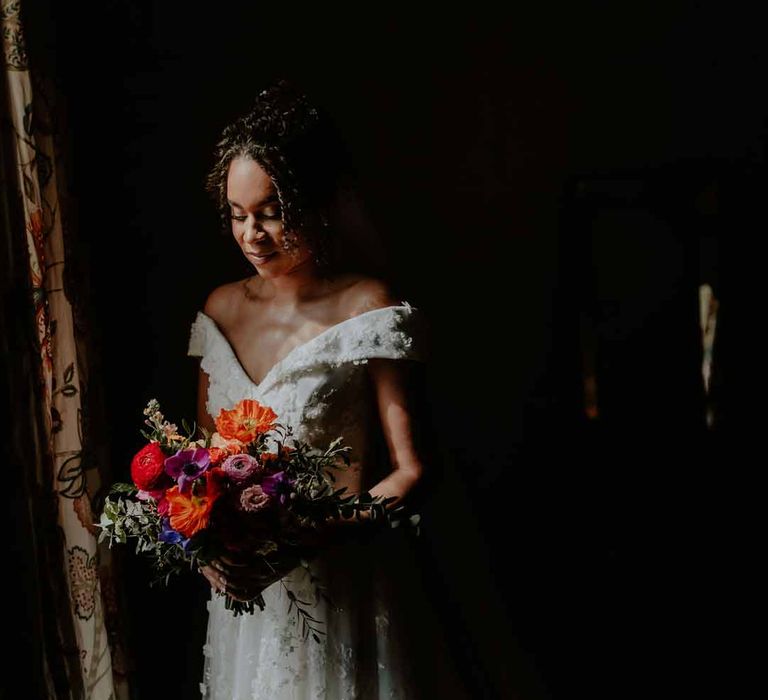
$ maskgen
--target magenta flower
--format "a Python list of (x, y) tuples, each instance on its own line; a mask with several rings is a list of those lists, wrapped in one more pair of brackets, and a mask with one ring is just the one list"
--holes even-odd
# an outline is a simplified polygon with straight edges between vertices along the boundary
[(157, 510), (159, 515), (164, 516), (168, 514), (170, 507), (170, 503), (168, 499), (164, 496), (157, 501)]
[(165, 460), (165, 469), (166, 473), (176, 480), (181, 493), (186, 492), (191, 487), (191, 483), (207, 471), (210, 466), (210, 455), (208, 449), (204, 448), (197, 448), (195, 449), (179, 450), (176, 454), (170, 457)]
[(243, 490), (240, 497), (240, 506), (242, 510), (249, 512), (258, 512), (268, 507), (271, 501), (270, 496), (264, 492), (261, 485), (255, 484)]
[(222, 465), (222, 469), (227, 476), (235, 483), (242, 483), (261, 471), (261, 464), (257, 459), (248, 454), (236, 454), (230, 456), (225, 459)]

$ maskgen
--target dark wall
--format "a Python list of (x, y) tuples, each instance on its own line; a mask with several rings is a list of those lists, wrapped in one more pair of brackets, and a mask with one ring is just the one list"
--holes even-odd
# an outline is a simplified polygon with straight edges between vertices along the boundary
[[(186, 354), (189, 326), (212, 287), (250, 273), (233, 242), (218, 235), (216, 213), (203, 192), (203, 180), (220, 127), (247, 106), (257, 88), (279, 73), (300, 80), (336, 117), (360, 166), (362, 192), (406, 299), (426, 310), (434, 325), (434, 415), (441, 442), (457, 467), (489, 547), (488, 565), (509, 612), (508, 632), (529, 655), (553, 697), (636, 697), (726, 687), (726, 675), (701, 676), (701, 664), (716, 669), (729, 655), (703, 641), (726, 631), (726, 618), (710, 611), (705, 624), (697, 609), (717, 587), (704, 560), (729, 563), (727, 548), (713, 543), (704, 505), (723, 485), (707, 477), (729, 450), (732, 433), (704, 431), (697, 322), (697, 284), (707, 274), (735, 308), (744, 232), (764, 180), (766, 92), (760, 87), (766, 64), (759, 22), (712, 3), (666, 3), (656, 10), (598, 3), (560, 3), (535, 12), (515, 6), (503, 14), (366, 7), (347, 13), (301, 9), (279, 12), (244, 3), (189, 4), (108, 2), (86, 9), (58, 3), (31, 4), (28, 45), (54, 61), (70, 113), (73, 179), (81, 234), (88, 241), (93, 311), (98, 326), (114, 464), (119, 472), (140, 444), (139, 421), (146, 400), (157, 396), (170, 416), (193, 415), (196, 365)], [(137, 697), (159, 697), (158, 664), (186, 663), (187, 674), (169, 674), (168, 683), (195, 697), (204, 631), (203, 582), (176, 582), (170, 591), (145, 591), (147, 571), (127, 561)], [(600, 421), (585, 420), (581, 368), (584, 319), (597, 346)], [(703, 231), (729, 252), (701, 264)], [(174, 646), (157, 637), (158, 619), (177, 631)], [(724, 397), (723, 425), (734, 426), (738, 408)], [(715, 191), (719, 209), (701, 205), (703, 193)], [(724, 321), (734, 344), (739, 327)]]

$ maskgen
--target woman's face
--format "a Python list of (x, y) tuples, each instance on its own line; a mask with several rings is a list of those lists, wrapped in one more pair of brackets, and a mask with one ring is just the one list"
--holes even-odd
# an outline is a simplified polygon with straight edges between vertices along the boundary
[(245, 256), (256, 268), (261, 277), (274, 277), (288, 273), (299, 267), (313, 264), (312, 252), (302, 237), (298, 237), (298, 246), (288, 250), (283, 247), (285, 240), (280, 205), (273, 181), (262, 167), (254, 160), (244, 157), (237, 157), (230, 164), (227, 181), (227, 198), (230, 208), (233, 234)]

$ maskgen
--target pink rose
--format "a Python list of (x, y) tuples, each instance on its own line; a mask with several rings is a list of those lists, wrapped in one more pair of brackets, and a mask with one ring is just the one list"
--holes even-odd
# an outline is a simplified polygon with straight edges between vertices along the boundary
[(241, 494), (240, 501), (240, 506), (242, 510), (249, 512), (258, 512), (268, 507), (270, 503), (271, 499), (269, 495), (265, 493), (260, 485), (256, 484), (244, 489)]

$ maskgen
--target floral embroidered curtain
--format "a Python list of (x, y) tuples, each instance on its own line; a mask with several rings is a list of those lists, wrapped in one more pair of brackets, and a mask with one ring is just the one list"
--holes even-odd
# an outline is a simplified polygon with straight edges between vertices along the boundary
[(7, 383), (8, 408), (12, 411), (11, 439), (2, 447), (7, 464), (11, 465), (13, 527), (12, 536), (24, 566), (20, 573), (30, 629), (20, 632), (32, 639), (24, 670), (30, 677), (15, 679), (35, 697), (106, 700), (128, 697), (122, 645), (117, 631), (113, 568), (108, 549), (98, 545), (90, 499), (109, 478), (98, 450), (99, 431), (92, 432), (91, 416), (98, 401), (97, 387), (89, 380), (94, 361), (89, 352), (81, 273), (77, 268), (76, 231), (69, 228), (59, 114), (53, 82), (29, 62), (25, 47), (23, 17), (28, 6), (20, 0), (0, 0), (0, 21), (3, 33), (2, 138), (0, 145), (2, 264), (3, 310), (0, 319), (1, 352)]

